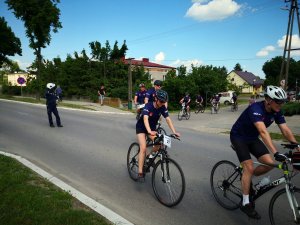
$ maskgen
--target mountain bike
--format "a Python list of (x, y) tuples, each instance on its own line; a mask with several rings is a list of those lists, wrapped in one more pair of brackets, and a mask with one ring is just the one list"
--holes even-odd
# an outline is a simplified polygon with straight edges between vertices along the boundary
[[(147, 148), (149, 147), (153, 148), (154, 145), (159, 145), (160, 147), (158, 151), (150, 155), (154, 156), (151, 158), (149, 157), (145, 159), (144, 170), (146, 173), (150, 173), (150, 169), (153, 168), (152, 173), (152, 187), (155, 195), (158, 201), (162, 204), (168, 207), (172, 207), (180, 203), (184, 195), (185, 191), (185, 178), (182, 170), (178, 163), (175, 160), (171, 159), (167, 151), (167, 147), (165, 146), (171, 147), (171, 138), (175, 139), (180, 140), (176, 135), (172, 134), (170, 135), (158, 134), (157, 138), (151, 144), (147, 144)], [(129, 148), (127, 155), (127, 166), (130, 178), (137, 182), (138, 179), (138, 157), (140, 148), (138, 143), (132, 143)]]
[(238, 110), (238, 103), (236, 102), (237, 103), (232, 103), (231, 106), (231, 111), (233, 112)]
[(195, 113), (198, 114), (199, 112), (204, 113), (205, 109), (205, 106), (204, 108), (203, 104), (197, 102), (195, 108)]
[[(260, 165), (267, 165), (278, 169), (282, 171), (283, 175), (279, 178), (272, 181), (266, 185), (257, 189), (255, 185), (251, 184), (249, 198), (254, 204), (256, 199), (257, 199), (272, 189), (284, 183), (284, 188), (277, 191), (273, 196), (269, 204), (269, 218), (272, 225), (293, 224), (300, 224), (300, 189), (295, 186), (292, 182), (292, 178), (300, 172), (297, 171), (299, 167), (295, 169), (293, 164), (293, 158), (295, 154), (291, 151), (297, 148), (298, 144), (283, 144), (281, 145), (290, 150), (285, 155), (287, 156), (287, 160), (281, 163), (267, 164), (256, 162), (253, 163)], [(242, 202), (241, 177), (242, 176), (243, 168), (234, 164), (231, 161), (223, 160), (215, 164), (211, 172), (210, 179), (210, 183), (213, 195), (217, 202), (223, 207), (227, 209), (232, 210), (239, 208)]]
[(183, 117), (185, 117), (187, 121), (190, 117), (190, 112), (188, 111), (187, 110), (186, 104), (183, 102), (181, 105), (181, 109), (178, 114), (178, 120), (181, 121)]

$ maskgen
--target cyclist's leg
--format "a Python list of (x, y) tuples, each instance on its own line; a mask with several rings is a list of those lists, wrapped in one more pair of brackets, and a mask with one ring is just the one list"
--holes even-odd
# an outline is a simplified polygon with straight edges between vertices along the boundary
[[(264, 144), (260, 139), (256, 139), (258, 140), (253, 141), (251, 145), (251, 154), (253, 154), (258, 160), (258, 161), (262, 163), (273, 164), (274, 162), (270, 155), (268, 150)], [(254, 173), (255, 176), (259, 176), (268, 172), (274, 168), (272, 167), (260, 165), (255, 168)]]
[(138, 133), (137, 136), (140, 147), (140, 150), (138, 160), (138, 172), (139, 174), (143, 174), (143, 167), (145, 158), (146, 150), (146, 134), (144, 133)]

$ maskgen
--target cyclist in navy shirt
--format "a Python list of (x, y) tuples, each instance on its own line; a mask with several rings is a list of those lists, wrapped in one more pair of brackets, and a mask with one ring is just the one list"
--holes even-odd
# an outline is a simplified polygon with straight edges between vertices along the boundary
[(185, 107), (187, 110), (188, 113), (190, 109), (190, 105), (189, 107), (191, 100), (189, 93), (185, 93), (185, 95), (180, 101), (181, 105), (183, 103), (185, 103)]
[[(274, 163), (270, 153), (271, 151), (274, 155), (275, 160), (280, 161), (285, 161), (286, 156), (278, 152), (267, 130), (267, 129), (274, 121), (279, 127), (284, 137), (292, 143), (296, 143), (296, 140), (290, 129), (287, 125), (284, 117), (281, 111), (281, 106), (287, 100), (287, 96), (285, 92), (282, 88), (274, 86), (267, 86), (265, 93), (265, 101), (254, 103), (247, 108), (240, 116), (232, 127), (230, 135), (231, 143), (235, 148), (238, 158), (242, 165), (243, 169), (242, 180), (241, 178), (243, 197), (243, 201), (241, 207), (242, 211), (252, 218), (259, 219), (261, 218), (254, 208), (254, 207), (250, 202), (249, 197), (252, 175), (258, 176), (266, 173), (274, 167), (260, 166), (254, 168), (250, 154), (254, 155), (259, 162), (270, 164)], [(262, 141), (258, 138), (261, 137)]]
[(138, 105), (143, 105), (144, 103), (145, 98), (146, 96), (146, 92), (147, 92), (144, 84), (142, 82), (139, 86), (140, 90), (135, 93), (134, 102), (134, 103), (137, 107), (136, 106), (137, 110), (137, 114), (139, 115), (142, 108), (138, 107)]
[[(144, 174), (143, 167), (146, 154), (146, 135), (148, 135), (153, 141), (156, 135), (156, 125), (161, 115), (165, 118), (168, 125), (170, 129), (173, 133), (179, 137), (181, 135), (176, 132), (171, 119), (169, 116), (167, 108), (165, 106), (167, 100), (168, 100), (168, 93), (162, 90), (158, 90), (155, 97), (154, 102), (150, 102), (146, 104), (142, 112), (142, 115), (136, 124), (136, 131), (137, 137), (140, 147), (139, 157), (138, 164), (139, 168), (138, 169), (138, 175), (139, 181), (144, 181)], [(157, 151), (160, 146), (155, 146), (152, 151)]]
[(152, 102), (154, 102), (156, 94), (156, 91), (161, 89), (162, 83), (163, 82), (159, 80), (155, 80), (154, 83), (154, 87), (151, 88), (147, 91), (145, 99), (145, 103)]

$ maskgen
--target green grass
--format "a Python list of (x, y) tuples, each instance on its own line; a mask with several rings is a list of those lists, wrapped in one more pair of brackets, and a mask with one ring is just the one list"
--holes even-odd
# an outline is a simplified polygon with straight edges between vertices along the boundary
[(107, 225), (111, 224), (104, 218), (85, 206), (66, 192), (58, 188), (46, 180), (30, 170), (14, 159), (1, 155), (0, 156), (0, 224), (7, 225), (62, 225)]

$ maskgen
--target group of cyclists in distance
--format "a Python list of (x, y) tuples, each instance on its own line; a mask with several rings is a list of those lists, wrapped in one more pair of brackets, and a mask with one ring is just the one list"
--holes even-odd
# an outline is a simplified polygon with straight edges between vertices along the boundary
[[(240, 210), (252, 218), (260, 219), (260, 215), (256, 211), (249, 195), (252, 176), (258, 176), (266, 173), (272, 169), (272, 167), (260, 165), (255, 168), (251, 156), (252, 154), (260, 162), (270, 164), (274, 163), (270, 151), (273, 155), (275, 160), (281, 162), (287, 158), (284, 154), (279, 153), (275, 145), (272, 140), (267, 128), (274, 122), (278, 125), (281, 132), (286, 139), (291, 143), (298, 145), (297, 151), (300, 151), (299, 145), (290, 129), (287, 125), (281, 109), (282, 105), (287, 101), (287, 97), (286, 93), (281, 87), (271, 86), (267, 86), (265, 90), (265, 100), (251, 104), (244, 110), (232, 127), (230, 134), (230, 140), (236, 151), (237, 157), (243, 167), (243, 172), (241, 182), (243, 198), (240, 206)], [(167, 92), (161, 89), (162, 81), (156, 80), (153, 87), (146, 91), (144, 83), (139, 85), (140, 89), (135, 95), (134, 100), (134, 104), (145, 104), (140, 116), (137, 121), (136, 126), (136, 133), (140, 149), (138, 159), (138, 181), (144, 182), (145, 173), (143, 170), (144, 161), (152, 153), (146, 152), (146, 139), (147, 135), (153, 141), (157, 133), (156, 126), (162, 114), (172, 133), (180, 138), (180, 133), (177, 132), (169, 115), (167, 106), (168, 98)], [(185, 103), (188, 111), (190, 110), (191, 98), (188, 92), (180, 101), (180, 103)], [(196, 97), (196, 104), (203, 104), (204, 99), (199, 93)], [(220, 97), (217, 93), (210, 100), (219, 104)], [(235, 94), (232, 99), (232, 104), (237, 104), (237, 97)], [(159, 147), (155, 146), (151, 151), (157, 151)]]

